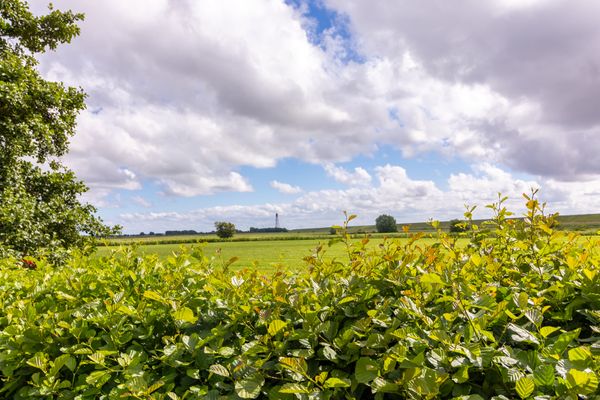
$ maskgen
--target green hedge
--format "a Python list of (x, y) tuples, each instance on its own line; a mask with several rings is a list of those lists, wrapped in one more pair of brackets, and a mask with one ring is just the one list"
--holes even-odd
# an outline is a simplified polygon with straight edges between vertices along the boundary
[(307, 272), (298, 274), (281, 271), (265, 277), (252, 270), (233, 272), (225, 265), (213, 265), (197, 250), (161, 261), (154, 257), (141, 257), (126, 251), (101, 259), (74, 256), (66, 265), (54, 267), (41, 260), (25, 262), (3, 259), (0, 269), (0, 398), (31, 399), (209, 399), (266, 398), (278, 399), (445, 398), (467, 399), (558, 398), (562, 399), (597, 398), (600, 363), (600, 292), (598, 243), (551, 230), (551, 218), (541, 216), (538, 202), (528, 198), (528, 216), (522, 221), (508, 220), (509, 213), (499, 204), (493, 205), (497, 216), (486, 226), (470, 226), (468, 246), (456, 246), (456, 239), (440, 232), (438, 243), (430, 246), (419, 244), (417, 234), (408, 243), (389, 240), (374, 250), (367, 249), (365, 242), (342, 237), (348, 247), (348, 260), (329, 260), (323, 247), (304, 260)]

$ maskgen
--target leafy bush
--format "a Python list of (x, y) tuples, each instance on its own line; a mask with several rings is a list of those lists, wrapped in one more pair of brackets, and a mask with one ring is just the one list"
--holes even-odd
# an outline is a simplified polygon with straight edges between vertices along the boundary
[(395, 218), (389, 215), (382, 214), (376, 218), (376, 226), (377, 232), (382, 233), (386, 233), (397, 232), (397, 224)]
[(215, 227), (217, 236), (220, 238), (232, 238), (236, 230), (235, 229), (235, 225), (229, 222), (215, 222)]
[(283, 270), (265, 277), (252, 270), (230, 271), (230, 263), (218, 264), (204, 257), (200, 249), (159, 262), (156, 257), (139, 257), (127, 249), (106, 258), (73, 257), (68, 264), (54, 268), (44, 260), (33, 260), (37, 268), (25, 267), (19, 260), (3, 259), (0, 268), (0, 397), (20, 399), (52, 398), (169, 399), (264, 398), (279, 399), (444, 398), (467, 399), (557, 398), (564, 399), (591, 398), (597, 393), (600, 368), (600, 293), (598, 241), (554, 231), (536, 199), (527, 198), (528, 213), (523, 220), (511, 220), (499, 199), (493, 220), (482, 226), (471, 225), (468, 245), (440, 231), (437, 244), (423, 245), (418, 234), (406, 241), (389, 240), (375, 249), (368, 247), (368, 238), (352, 242), (344, 230), (334, 240), (346, 241), (348, 261), (327, 258), (327, 246), (320, 246), (306, 259), (307, 271), (296, 275)]

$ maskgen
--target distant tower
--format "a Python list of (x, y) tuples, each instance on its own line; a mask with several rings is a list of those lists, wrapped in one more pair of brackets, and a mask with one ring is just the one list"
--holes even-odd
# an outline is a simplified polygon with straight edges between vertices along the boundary
[(278, 213), (276, 213), (275, 218), (275, 228), (279, 228), (279, 218)]

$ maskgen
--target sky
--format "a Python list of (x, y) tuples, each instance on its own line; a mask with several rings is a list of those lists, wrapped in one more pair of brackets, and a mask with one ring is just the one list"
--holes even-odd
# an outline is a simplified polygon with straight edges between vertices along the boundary
[[(77, 130), (64, 161), (91, 188), (83, 199), (95, 205), (106, 223), (122, 225), (126, 233), (187, 229), (211, 231), (215, 221), (230, 221), (240, 229), (272, 227), (278, 212), (281, 226), (289, 228), (323, 227), (342, 223), (345, 211), (358, 215), (354, 225), (373, 224), (378, 214), (391, 214), (400, 223), (461, 218), (466, 205), (478, 206), (475, 216), (489, 217), (486, 205), (498, 200), (498, 192), (509, 197), (507, 206), (517, 214), (524, 212), (522, 194), (537, 189), (549, 212), (572, 214), (600, 212), (600, 2), (585, 0), (421, 0), (313, 0), (105, 0), (101, 1), (53, 0), (55, 8), (86, 13), (79, 38), (39, 57), (41, 73), (47, 78), (82, 88), (87, 94), (87, 109), (79, 115)], [(44, 12), (45, 1), (34, 1), (31, 8), (38, 13)]]

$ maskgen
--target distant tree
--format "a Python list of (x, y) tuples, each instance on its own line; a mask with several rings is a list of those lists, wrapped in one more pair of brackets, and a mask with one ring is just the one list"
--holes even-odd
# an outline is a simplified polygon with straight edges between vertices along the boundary
[(236, 229), (234, 224), (229, 222), (219, 221), (220, 222), (215, 222), (215, 227), (217, 236), (220, 238), (228, 238), (233, 237), (233, 236), (236, 231)]
[(250, 227), (249, 230), (250, 233), (277, 233), (288, 232), (288, 228), (279, 227), (259, 228), (254, 227)]
[(389, 215), (384, 214), (377, 217), (375, 223), (376, 221), (376, 228), (378, 233), (384, 233), (397, 232), (397, 224), (395, 218)]
[(457, 233), (464, 232), (468, 230), (465, 222), (457, 219), (452, 219), (454, 220), (449, 221), (449, 231), (452, 233)]
[(337, 229), (336, 229), (333, 227), (332, 226), (329, 230), (329, 234), (332, 235), (336, 235), (337, 233)]

